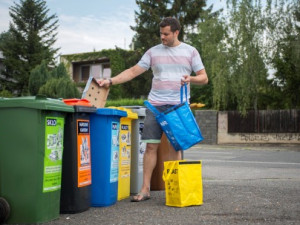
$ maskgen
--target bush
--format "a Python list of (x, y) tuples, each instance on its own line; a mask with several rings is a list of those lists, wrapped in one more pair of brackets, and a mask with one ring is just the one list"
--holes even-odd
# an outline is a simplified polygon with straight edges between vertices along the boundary
[(13, 97), (12, 93), (9, 91), (5, 89), (1, 91), (0, 92), (0, 97), (4, 97), (8, 98)]
[(126, 99), (110, 100), (107, 101), (105, 107), (114, 106), (118, 107), (121, 106), (144, 106), (144, 99), (131, 99), (126, 98)]
[(80, 94), (78, 89), (77, 88), (75, 83), (68, 78), (57, 78), (59, 79), (52, 78), (44, 85), (40, 88), (39, 93), (39, 94), (44, 95), (51, 98), (80, 98)]

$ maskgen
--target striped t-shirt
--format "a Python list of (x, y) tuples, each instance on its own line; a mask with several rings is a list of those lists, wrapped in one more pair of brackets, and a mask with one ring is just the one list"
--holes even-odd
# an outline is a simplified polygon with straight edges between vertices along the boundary
[[(153, 73), (153, 77), (151, 90), (148, 97), (149, 102), (154, 105), (167, 105), (165, 104), (175, 105), (180, 103), (180, 95), (181, 79), (183, 75), (190, 75), (192, 71), (196, 72), (205, 68), (204, 67), (200, 55), (197, 50), (193, 47), (185, 43), (181, 43), (177, 46), (173, 47), (169, 47), (162, 44), (157, 45), (151, 48), (146, 52), (138, 63), (138, 65), (147, 70), (151, 67)], [(190, 88), (188, 85), (188, 100), (190, 96)]]

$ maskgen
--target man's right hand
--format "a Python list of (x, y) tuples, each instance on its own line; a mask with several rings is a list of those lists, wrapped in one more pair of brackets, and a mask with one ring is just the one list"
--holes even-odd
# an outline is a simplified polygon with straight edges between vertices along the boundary
[(109, 88), (110, 86), (110, 81), (107, 79), (99, 79), (101, 80), (97, 80), (97, 82), (101, 88), (102, 87)]

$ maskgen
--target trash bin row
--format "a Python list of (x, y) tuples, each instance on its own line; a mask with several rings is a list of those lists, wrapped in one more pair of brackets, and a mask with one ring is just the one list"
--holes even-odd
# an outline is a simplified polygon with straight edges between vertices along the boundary
[[(36, 96), (5, 99), (0, 99), (0, 197), (9, 203), (6, 210), (10, 215), (0, 215), (0, 221), (8, 218), (7, 223), (37, 223), (46, 222), (58, 218), (60, 213), (75, 213), (85, 211), (91, 206), (109, 206), (122, 199), (129, 197), (130, 193), (135, 193), (141, 188), (144, 146), (140, 141), (140, 137), (143, 127), (143, 121), (145, 114), (145, 108), (138, 107), (126, 108), (96, 108), (91, 106), (86, 99), (73, 99), (59, 100)], [(2, 208), (8, 204), (1, 204)]]

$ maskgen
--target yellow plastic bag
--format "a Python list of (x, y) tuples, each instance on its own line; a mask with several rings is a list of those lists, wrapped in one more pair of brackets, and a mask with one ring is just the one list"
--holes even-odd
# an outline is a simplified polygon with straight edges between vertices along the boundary
[(179, 160), (175, 161), (165, 161), (164, 164), (163, 180), (165, 181), (166, 205), (171, 206), (182, 207), (194, 205), (202, 205), (203, 203), (202, 175), (201, 161), (192, 161)]

